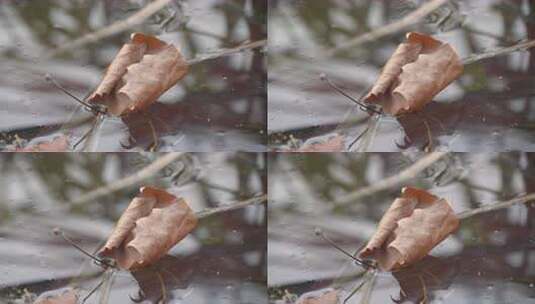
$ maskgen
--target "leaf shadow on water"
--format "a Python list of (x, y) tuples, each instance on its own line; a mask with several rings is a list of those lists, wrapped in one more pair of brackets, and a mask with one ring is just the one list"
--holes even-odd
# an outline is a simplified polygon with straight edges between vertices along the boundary
[(436, 290), (447, 290), (453, 282), (454, 278), (459, 274), (460, 270), (458, 261), (452, 261), (446, 258), (440, 258), (428, 255), (418, 262), (408, 267), (392, 273), (393, 277), (398, 281), (400, 288), (399, 296), (397, 298), (390, 296), (393, 302), (399, 304), (408, 301), (414, 303), (426, 303), (433, 299), (432, 292)]
[(194, 255), (181, 257), (170, 255), (166, 255), (156, 263), (148, 267), (131, 272), (131, 274), (137, 282), (139, 286), (138, 294), (131, 296), (131, 299), (136, 302), (148, 301), (152, 303), (156, 303), (163, 299), (172, 299), (178, 296), (174, 291), (181, 290), (185, 290), (194, 285), (196, 281), (205, 278), (213, 278), (217, 277), (223, 280), (229, 280), (247, 277), (251, 278), (258, 275), (258, 268), (245, 265), (242, 260), (242, 254), (238, 253), (223, 256), (222, 252), (227, 251), (221, 246), (210, 246), (207, 248), (203, 248)]
[(167, 298), (169, 293), (176, 289), (187, 289), (191, 282), (195, 271), (195, 267), (198, 262), (198, 258), (194, 257), (181, 258), (170, 255), (166, 255), (153, 265), (136, 271), (132, 271), (131, 274), (139, 284), (139, 288), (138, 297), (130, 297), (135, 302), (139, 302), (147, 300), (153, 302), (157, 302), (163, 298)]

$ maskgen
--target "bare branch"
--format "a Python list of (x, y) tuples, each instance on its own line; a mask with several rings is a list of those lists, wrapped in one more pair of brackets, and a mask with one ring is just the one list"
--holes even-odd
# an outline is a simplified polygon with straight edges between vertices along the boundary
[(209, 54), (202, 54), (194, 58), (187, 60), (188, 65), (192, 65), (200, 63), (205, 61), (214, 59), (227, 56), (247, 50), (253, 49), (266, 46), (268, 40), (261, 40), (253, 42), (244, 44), (233, 48), (227, 49), (221, 49), (216, 52)]
[(420, 20), (424, 18), (432, 12), (447, 2), (449, 0), (433, 0), (426, 3), (411, 13), (399, 20), (376, 29), (370, 32), (361, 35), (349, 40), (346, 42), (328, 51), (327, 56), (332, 56), (341, 51), (358, 46), (364, 43), (376, 40), (380, 38), (400, 32), (411, 26), (420, 22)]
[(267, 201), (267, 195), (263, 194), (246, 200), (231, 203), (223, 204), (218, 207), (205, 209), (196, 213), (197, 218), (204, 218), (216, 214), (229, 211), (243, 208), (252, 205), (258, 205), (263, 203)]
[(521, 51), (525, 51), (535, 46), (535, 40), (529, 40), (512, 46), (501, 48), (496, 49), (492, 51), (487, 52), (478, 54), (473, 54), (467, 57), (462, 60), (463, 64), (466, 65), (474, 63), (478, 61), (507, 54), (514, 52)]
[(532, 193), (506, 201), (487, 204), (479, 208), (473, 209), (458, 213), (457, 217), (462, 220), (479, 214), (488, 212), (500, 209), (507, 208), (516, 204), (525, 203), (532, 201), (535, 201), (535, 193)]
[(124, 178), (113, 182), (82, 195), (72, 202), (74, 206), (93, 201), (98, 198), (132, 186), (141, 184), (145, 180), (150, 178), (157, 174), (161, 170), (183, 155), (184, 153), (176, 153), (169, 153), (157, 159), (149, 165), (137, 172)]
[(417, 177), (417, 175), (440, 159), (448, 154), (447, 152), (433, 152), (428, 154), (407, 168), (395, 175), (388, 177), (365, 188), (357, 190), (339, 198), (332, 203), (332, 208), (349, 204), (357, 200), (374, 194), (381, 191), (396, 187), (409, 181)]
[(142, 23), (148, 18), (170, 3), (173, 0), (156, 0), (151, 2), (143, 8), (127, 18), (113, 23), (112, 24), (94, 32), (86, 34), (82, 37), (77, 39), (49, 52), (46, 56), (48, 58), (56, 56), (64, 52), (78, 48), (87, 44), (93, 43), (107, 37), (112, 36), (130, 29), (133, 27)]

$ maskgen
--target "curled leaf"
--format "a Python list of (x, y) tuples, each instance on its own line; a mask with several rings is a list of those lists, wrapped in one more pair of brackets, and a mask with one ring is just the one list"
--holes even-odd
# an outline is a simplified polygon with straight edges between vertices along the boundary
[(136, 269), (150, 265), (157, 261), (163, 256), (176, 244), (191, 232), (196, 226), (198, 220), (193, 212), (184, 200), (176, 197), (165, 191), (151, 187), (142, 187), (139, 194), (135, 197), (121, 216), (113, 232), (102, 249), (100, 250), (99, 255), (114, 258), (121, 268), (129, 270)]
[(35, 300), (34, 304), (74, 304), (78, 303), (78, 299), (79, 297), (78, 293), (75, 289), (71, 288), (63, 288), (58, 290), (48, 291), (42, 294)]
[(131, 37), (131, 41), (123, 46), (108, 68), (101, 82), (97, 88), (86, 100), (90, 103), (104, 104), (112, 115), (118, 116), (145, 109), (161, 95), (185, 76), (188, 70), (187, 63), (178, 49), (174, 46), (166, 43), (152, 36), (145, 35), (141, 33), (133, 33)]
[(458, 228), (459, 220), (446, 200), (437, 197), (424, 190), (409, 187), (402, 189), (402, 195), (394, 201), (381, 220), (376, 231), (364, 249), (359, 252), (359, 258), (374, 258), (383, 270), (391, 271), (408, 266), (425, 257), (430, 251), (450, 234)]
[(383, 69), (378, 79), (370, 91), (364, 98), (364, 102), (380, 104), (385, 112), (391, 115), (397, 115), (421, 110), (436, 95), (462, 74), (463, 70), (463, 65), (457, 53), (448, 43), (444, 43), (427, 35), (414, 32), (406, 34), (407, 41), (400, 44)]
[(326, 288), (328, 289), (324, 289), (302, 294), (296, 302), (296, 304), (337, 304), (339, 301), (339, 291), (335, 289), (331, 288)]

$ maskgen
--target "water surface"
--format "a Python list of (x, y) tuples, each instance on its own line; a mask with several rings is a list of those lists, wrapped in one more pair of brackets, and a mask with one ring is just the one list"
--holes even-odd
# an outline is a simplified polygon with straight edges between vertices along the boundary
[[(61, 154), (5, 153), (0, 155), (0, 167), (3, 173), (0, 183), (3, 195), (0, 204), (0, 303), (25, 303), (43, 292), (69, 287), (78, 288), (82, 298), (104, 278), (103, 269), (53, 233), (54, 228), (59, 227), (78, 245), (90, 252), (100, 249), (111, 232), (118, 218), (138, 191), (138, 187), (133, 186), (82, 204), (72, 203), (83, 194), (136, 172), (161, 155), (157, 153), (148, 154), (128, 153), (92, 153)], [(146, 300), (142, 303), (156, 303), (163, 295), (160, 280), (164, 282), (168, 303), (266, 303), (266, 232), (265, 211), (263, 206), (250, 206), (234, 211), (221, 213), (201, 219), (197, 228), (174, 247), (155, 265), (138, 272), (119, 271), (113, 276), (114, 280), (107, 303), (134, 303), (130, 298)], [(263, 154), (232, 153), (189, 154), (172, 163), (143, 184), (159, 187), (185, 199), (195, 212), (252, 197), (265, 192), (264, 170), (265, 162)], [(102, 287), (86, 303), (98, 303)]]

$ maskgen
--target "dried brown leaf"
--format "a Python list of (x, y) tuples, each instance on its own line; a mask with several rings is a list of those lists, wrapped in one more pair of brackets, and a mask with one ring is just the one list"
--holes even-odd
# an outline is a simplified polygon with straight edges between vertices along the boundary
[(335, 289), (330, 288), (324, 290), (312, 292), (310, 293), (304, 294), (297, 300), (296, 304), (337, 304), (339, 301), (339, 291)]
[(22, 148), (16, 148), (15, 151), (18, 152), (66, 152), (69, 148), (69, 144), (68, 139), (65, 135), (61, 135), (56, 137), (49, 141), (44, 141), (31, 146), (27, 146)]
[(407, 41), (400, 44), (383, 69), (377, 81), (369, 93), (365, 97), (363, 101), (380, 104), (383, 108), (384, 112), (394, 116), (400, 114), (413, 112), (421, 110), (436, 95), (462, 74), (463, 70), (463, 65), (457, 53), (448, 43), (444, 43), (427, 35), (414, 32), (406, 34)]
[(315, 138), (304, 143), (301, 147), (297, 148), (288, 148), (282, 149), (279, 151), (286, 152), (339, 152), (344, 150), (344, 144), (345, 140), (344, 136), (337, 134), (334, 135), (327, 138), (321, 138), (321, 141)]
[(408, 187), (402, 190), (402, 195), (394, 201), (381, 220), (375, 233), (366, 246), (359, 254), (359, 258), (374, 258), (382, 269), (388, 271), (406, 267), (425, 257), (430, 251), (458, 227), (459, 221), (446, 199), (441, 199), (424, 190)]
[(106, 105), (110, 114), (117, 116), (123, 115), (133, 112), (143, 110), (155, 101), (161, 95), (185, 76), (188, 70), (188, 65), (179, 50), (174, 46), (166, 43), (152, 36), (145, 35), (141, 33), (135, 33), (130, 36), (132, 41), (123, 46), (108, 68), (101, 82), (97, 88), (86, 100), (90, 103), (96, 103)]
[(296, 152), (338, 152), (344, 150), (344, 137), (338, 134), (330, 138), (324, 142), (319, 142), (305, 145), (299, 148)]
[(163, 190), (151, 187), (142, 187), (139, 194), (135, 197), (122, 215), (104, 247), (100, 251), (98, 255), (115, 258), (120, 268), (131, 270), (147, 266), (157, 261), (163, 256), (176, 244), (191, 232), (196, 226), (198, 220), (193, 212), (184, 200), (176, 197)]
[(78, 303), (78, 297), (79, 297), (78, 293), (75, 289), (71, 288), (64, 288), (59, 290), (49, 291), (42, 294), (35, 300), (34, 304), (74, 304)]

